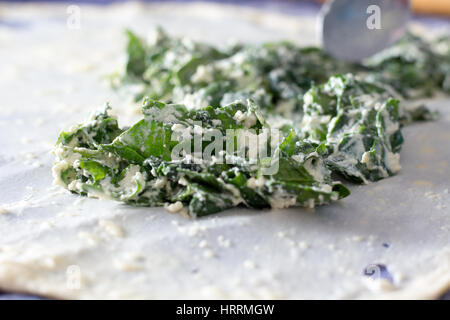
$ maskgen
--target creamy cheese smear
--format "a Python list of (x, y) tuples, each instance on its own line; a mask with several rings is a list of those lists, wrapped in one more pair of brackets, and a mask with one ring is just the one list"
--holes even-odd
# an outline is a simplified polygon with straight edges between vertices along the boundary
[[(437, 298), (450, 287), (449, 206), (448, 184), (450, 151), (448, 96), (425, 100), (427, 109), (415, 99), (449, 87), (445, 61), (435, 57), (447, 53), (446, 39), (434, 40), (408, 35), (404, 42), (376, 60), (351, 68), (326, 56), (314, 46), (314, 20), (216, 4), (144, 4), (130, 3), (101, 7), (81, 5), (81, 29), (68, 29), (66, 5), (33, 6), (25, 4), (3, 4), (0, 38), (9, 48), (0, 52), (2, 62), (0, 126), (7, 134), (0, 150), (0, 289), (61, 298), (176, 298), (180, 299), (371, 298)], [(279, 164), (277, 173), (267, 174), (265, 162), (224, 151), (206, 160), (195, 153), (175, 160), (159, 142), (150, 143), (152, 125), (185, 138), (214, 133), (229, 128), (254, 130)], [(53, 169), (59, 187), (51, 187), (54, 139), (63, 130), (55, 154), (58, 158)], [(310, 207), (346, 196), (345, 187), (337, 181), (343, 181), (353, 194), (328, 206)], [(83, 122), (87, 115), (108, 100), (113, 109), (102, 109)], [(151, 56), (154, 41), (164, 41), (160, 55)], [(278, 129), (281, 135), (265, 140), (261, 131)], [(438, 120), (409, 125), (412, 121), (432, 119), (434, 110), (440, 113)], [(165, 29), (146, 40), (146, 34), (160, 25)], [(140, 51), (152, 64), (138, 64)], [(220, 156), (236, 162), (220, 167)], [(273, 210), (249, 210), (261, 204)], [(216, 212), (202, 219), (184, 218)], [(293, 44), (279, 43), (281, 35)], [(105, 78), (118, 87), (112, 91)], [(135, 45), (123, 51), (132, 38)], [(126, 28), (134, 31), (123, 36)], [(117, 67), (117, 77), (110, 76)], [(88, 195), (99, 200), (72, 194)]]

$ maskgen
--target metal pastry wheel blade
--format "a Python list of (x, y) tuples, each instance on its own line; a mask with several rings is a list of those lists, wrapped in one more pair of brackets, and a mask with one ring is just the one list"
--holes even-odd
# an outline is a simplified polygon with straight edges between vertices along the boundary
[(356, 62), (371, 56), (387, 47), (396, 41), (405, 33), (407, 25), (411, 15), (410, 4), (409, 0), (333, 0), (328, 2), (323, 6), (319, 19), (319, 32), (325, 51), (337, 58), (347, 61)]

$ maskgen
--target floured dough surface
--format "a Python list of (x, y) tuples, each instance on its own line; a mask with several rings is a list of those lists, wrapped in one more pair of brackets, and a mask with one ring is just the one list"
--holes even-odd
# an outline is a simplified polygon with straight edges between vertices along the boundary
[[(366, 186), (351, 186), (352, 196), (333, 204), (312, 210), (298, 208), (274, 211), (230, 210), (205, 219), (190, 220), (159, 208), (135, 208), (107, 201), (80, 198), (52, 186), (51, 168), (53, 160), (50, 151), (60, 130), (85, 119), (91, 111), (109, 100), (119, 118), (130, 123), (139, 117), (129, 98), (113, 92), (102, 78), (124, 64), (124, 27), (142, 34), (160, 24), (172, 34), (184, 35), (219, 45), (233, 39), (249, 42), (258, 42), (285, 39), (306, 44), (315, 44), (314, 19), (279, 15), (234, 7), (193, 3), (188, 5), (116, 5), (99, 8), (81, 4), (81, 30), (67, 29), (67, 6), (2, 5), (1, 9), (0, 42), (8, 45), (7, 50), (0, 50), (2, 64), (0, 118), (0, 286), (4, 290), (24, 292), (62, 298), (228, 298), (232, 299), (245, 298), (437, 298), (450, 288), (450, 98), (441, 97), (429, 102), (430, 108), (442, 112), (437, 122), (418, 123), (404, 129), (405, 143), (401, 155), (402, 171), (397, 176)], [(386, 266), (376, 281), (379, 265)], [(374, 272), (372, 278), (363, 274), (369, 270)]]

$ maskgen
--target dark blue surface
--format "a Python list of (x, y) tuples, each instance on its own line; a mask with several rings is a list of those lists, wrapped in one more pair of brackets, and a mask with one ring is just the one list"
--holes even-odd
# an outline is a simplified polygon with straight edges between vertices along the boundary
[(40, 297), (36, 296), (20, 294), (14, 294), (4, 293), (0, 293), (0, 300), (44, 300), (45, 298)]
[[(269, 0), (209, 0), (209, 2), (214, 2), (249, 6), (283, 13), (295, 15), (316, 14), (321, 7), (315, 2), (309, 1)], [(71, 1), (63, 0), (47, 0), (43, 1), (35, 0), (0, 0), (0, 2), (21, 2), (25, 3), (36, 2), (57, 2), (74, 4), (79, 3), (87, 3), (105, 5), (112, 3), (123, 2), (128, 0), (75, 0)], [(432, 26), (443, 26), (447, 25), (450, 29), (450, 19), (439, 17), (431, 17), (415, 17), (414, 19), (425, 24)], [(40, 300), (45, 298), (29, 295), (0, 292), (0, 300)], [(23, 27), (23, 22), (15, 21), (7, 21), (10, 27), (18, 28)], [(391, 281), (392, 278), (385, 266), (382, 266), (383, 277), (389, 278)], [(439, 299), (443, 300), (450, 300), (450, 290)], [(193, 2), (199, 0), (177, 0), (171, 2), (177, 2), (184, 3)], [(141, 2), (166, 2), (168, 1), (149, 0), (145, 0)], [(386, 243), (382, 245), (387, 248), (390, 245)], [(364, 275), (367, 275), (364, 270)]]

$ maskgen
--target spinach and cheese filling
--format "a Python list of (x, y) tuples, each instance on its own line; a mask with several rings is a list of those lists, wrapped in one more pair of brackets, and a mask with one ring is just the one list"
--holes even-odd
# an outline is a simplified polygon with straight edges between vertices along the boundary
[(432, 46), (410, 33), (397, 44), (360, 65), (350, 65), (337, 61), (318, 48), (300, 48), (288, 42), (264, 44), (258, 46), (236, 45), (222, 50), (187, 39), (170, 37), (159, 28), (149, 44), (128, 30), (127, 62), (121, 85), (138, 85), (141, 89), (136, 99), (143, 98), (142, 119), (128, 128), (121, 128), (107, 105), (84, 122), (61, 133), (55, 149), (57, 160), (53, 168), (54, 182), (75, 193), (90, 197), (111, 199), (138, 206), (164, 206), (167, 210), (197, 217), (214, 213), (238, 206), (260, 209), (299, 206), (313, 207), (346, 197), (350, 192), (338, 179), (361, 183), (379, 180), (396, 174), (400, 169), (400, 152), (403, 141), (401, 126), (409, 121), (429, 119), (432, 115), (424, 106), (404, 107), (406, 100), (431, 94), (436, 90), (449, 91), (450, 50), (448, 37), (439, 38)]
[[(394, 45), (359, 64), (349, 64), (336, 60), (319, 48), (313, 47), (299, 47), (289, 42), (269, 43), (258, 45), (247, 45), (237, 44), (231, 47), (220, 49), (185, 38), (171, 37), (158, 27), (150, 41), (146, 42), (131, 31), (127, 31), (128, 38), (127, 53), (128, 58), (124, 73), (119, 80), (120, 85), (136, 84), (138, 88), (137, 101), (147, 96), (153, 99), (184, 104), (189, 107), (222, 106), (237, 100), (251, 98), (265, 111), (271, 111), (288, 117), (301, 112), (303, 105), (303, 96), (314, 84), (319, 85), (325, 83), (332, 75), (352, 73), (366, 80), (389, 88), (396, 97), (404, 100), (430, 96), (438, 90), (450, 93), (450, 54), (449, 50), (450, 36), (443, 36), (435, 40), (427, 41), (409, 32)], [(422, 106), (418, 106), (419, 110), (407, 108), (404, 113), (415, 113), (409, 120), (431, 117)], [(408, 114), (401, 115), (408, 120)]]
[[(269, 158), (257, 159), (247, 156), (248, 150), (243, 152), (234, 146), (239, 132), (254, 129), (255, 134), (270, 127), (261, 116), (257, 106), (251, 101), (233, 103), (223, 107), (207, 107), (189, 111), (184, 105), (166, 104), (146, 98), (142, 110), (144, 118), (127, 130), (120, 130), (115, 119), (108, 114), (109, 107), (93, 115), (88, 121), (61, 134), (55, 152), (60, 160), (55, 165), (53, 171), (58, 183), (73, 192), (89, 196), (113, 199), (140, 206), (166, 206), (168, 210), (183, 212), (192, 216), (201, 216), (217, 212), (242, 204), (252, 208), (281, 208), (295, 205), (314, 206), (347, 196), (349, 192), (342, 184), (331, 179), (331, 173), (316, 150), (316, 144), (297, 143), (294, 130), (287, 138), (270, 141), (271, 135), (265, 140), (267, 144), (275, 143), (272, 162)], [(200, 157), (192, 152), (176, 158), (174, 150), (181, 145), (191, 150), (194, 135), (201, 135), (201, 153), (213, 144), (222, 150), (211, 157)], [(277, 169), (269, 175), (264, 175), (267, 161)], [(213, 132), (217, 138), (212, 143), (205, 143), (208, 132)], [(234, 134), (232, 139), (224, 139), (230, 131)], [(232, 149), (224, 145), (230, 141), (233, 145)], [(172, 139), (177, 132), (179, 139)], [(202, 122), (202, 126), (194, 124)]]

